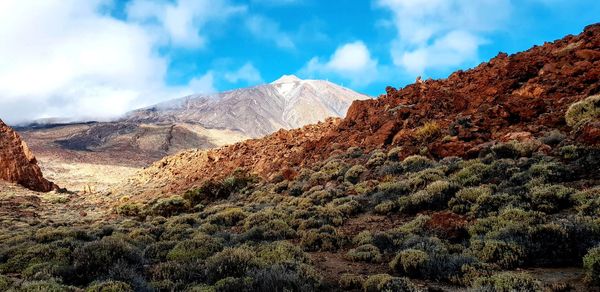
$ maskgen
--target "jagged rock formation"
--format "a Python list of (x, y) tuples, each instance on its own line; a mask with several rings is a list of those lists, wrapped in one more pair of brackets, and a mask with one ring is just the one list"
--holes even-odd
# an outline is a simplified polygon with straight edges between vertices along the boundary
[(353, 100), (364, 100), (370, 97), (355, 92), (327, 81), (319, 80), (302, 80), (292, 75), (286, 75), (272, 83), (210, 95), (194, 95), (163, 103), (144, 109), (133, 111), (124, 119), (129, 122), (146, 123), (197, 123), (209, 128), (224, 128), (239, 131), (251, 137), (261, 137), (281, 129), (292, 129), (319, 122), (329, 117), (344, 117)]
[(0, 120), (0, 180), (16, 183), (35, 191), (48, 192), (58, 187), (44, 178), (35, 158), (27, 145), (16, 132)]
[[(388, 87), (387, 93), (374, 100), (354, 101), (345, 119), (337, 119), (296, 130), (281, 131), (259, 140), (252, 140), (211, 151), (191, 151), (168, 157), (146, 169), (120, 187), (119, 191), (143, 200), (161, 195), (184, 192), (210, 178), (224, 176), (240, 166), (265, 177), (277, 171), (289, 169), (291, 173), (353, 146), (358, 146), (366, 149), (400, 147), (402, 156), (424, 152), (435, 158), (451, 156), (472, 157), (479, 154), (480, 150), (501, 140), (523, 137), (539, 138), (553, 130), (561, 131), (573, 140), (578, 140), (577, 131), (565, 123), (564, 115), (570, 105), (600, 91), (600, 24), (588, 26), (579, 36), (572, 36), (510, 56), (501, 53), (490, 61), (470, 70), (454, 72), (448, 79), (421, 81), (399, 90)], [(586, 124), (585, 133), (597, 133), (598, 122)]]

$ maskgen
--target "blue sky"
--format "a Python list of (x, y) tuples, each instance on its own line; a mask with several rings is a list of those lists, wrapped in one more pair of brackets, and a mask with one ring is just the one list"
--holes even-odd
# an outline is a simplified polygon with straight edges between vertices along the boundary
[(326, 79), (374, 96), (382, 93), (387, 85), (401, 87), (413, 82), (417, 76), (443, 78), (455, 70), (470, 68), (502, 52), (514, 53), (544, 42), (579, 33), (586, 25), (600, 21), (600, 0), (339, 0), (335, 1), (303, 0), (156, 0), (45, 0), (35, 1), (5, 0), (0, 3), (0, 57), (0, 117), (12, 123), (47, 117), (69, 117), (75, 119), (110, 119), (134, 108), (193, 93), (213, 92), (271, 82), (284, 74), (295, 74), (302, 78)]

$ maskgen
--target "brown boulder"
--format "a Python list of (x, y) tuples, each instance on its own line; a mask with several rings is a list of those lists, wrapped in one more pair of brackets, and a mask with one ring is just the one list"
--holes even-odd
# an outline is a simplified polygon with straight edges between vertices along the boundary
[(9, 182), (16, 183), (35, 191), (48, 192), (58, 187), (44, 178), (40, 169), (34, 156), (26, 144), (16, 132), (0, 120), (0, 180), (4, 180)]

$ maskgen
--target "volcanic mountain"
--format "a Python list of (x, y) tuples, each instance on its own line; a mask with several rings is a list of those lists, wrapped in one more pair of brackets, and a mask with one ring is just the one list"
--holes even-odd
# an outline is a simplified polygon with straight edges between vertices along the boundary
[(150, 107), (133, 111), (117, 121), (98, 123), (94, 122), (48, 125), (35, 125), (19, 129), (35, 151), (49, 155), (65, 152), (62, 156), (88, 161), (134, 165), (143, 165), (156, 161), (166, 155), (193, 148), (207, 149), (230, 144), (250, 138), (260, 137), (274, 132), (280, 129), (290, 129), (325, 120), (329, 117), (343, 117), (354, 100), (368, 99), (369, 97), (327, 81), (315, 80), (302, 80), (295, 76), (284, 76), (273, 83), (208, 95), (193, 95), (155, 105)]
[(53, 190), (56, 186), (44, 178), (35, 158), (25, 142), (23, 142), (18, 134), (0, 120), (0, 180), (16, 183), (28, 188), (32, 190), (46, 192)]
[[(459, 71), (442, 80), (420, 80), (399, 90), (388, 86), (386, 94), (376, 99), (354, 101), (345, 119), (333, 119), (297, 130), (280, 131), (259, 140), (252, 140), (209, 151), (193, 150), (167, 157), (141, 172), (122, 186), (119, 191), (142, 200), (151, 199), (161, 195), (182, 193), (201, 184), (209, 178), (221, 178), (241, 167), (266, 178), (282, 170), (292, 176), (302, 168), (342, 153), (352, 146), (360, 147), (366, 151), (397, 147), (402, 158), (412, 154), (427, 155), (436, 159), (452, 156), (475, 157), (498, 142), (518, 139), (536, 141), (552, 136), (555, 130), (569, 138), (590, 145), (598, 145), (600, 123), (597, 119), (583, 126), (574, 127), (565, 121), (565, 113), (570, 106), (600, 92), (600, 24), (588, 26), (579, 36), (571, 36), (512, 55), (501, 53), (489, 61), (467, 71)], [(545, 148), (544, 143), (532, 143), (538, 147)]]
[(271, 83), (249, 88), (240, 89), (212, 95), (194, 95), (163, 103), (147, 108), (131, 112), (124, 120), (129, 122), (144, 123), (185, 123), (200, 124), (209, 128), (224, 128), (239, 131), (251, 137), (260, 137), (274, 132), (280, 129), (292, 129), (319, 122), (328, 117), (343, 117), (353, 100), (364, 100), (370, 97), (355, 92), (327, 81), (317, 80), (302, 80), (292, 75), (286, 75)]

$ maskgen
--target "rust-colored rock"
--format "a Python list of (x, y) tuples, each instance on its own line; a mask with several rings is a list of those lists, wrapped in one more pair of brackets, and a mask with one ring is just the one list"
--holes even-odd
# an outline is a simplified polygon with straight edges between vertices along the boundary
[(16, 132), (0, 120), (0, 180), (16, 183), (35, 191), (47, 192), (57, 188), (57, 186), (45, 179), (37, 163), (36, 159), (25, 143)]
[[(566, 125), (564, 115), (570, 105), (600, 91), (600, 25), (587, 26), (583, 33), (545, 44), (514, 55), (500, 54), (488, 62), (466, 71), (455, 72), (446, 79), (420, 81), (401, 89), (387, 88), (385, 94), (376, 99), (353, 102), (345, 119), (337, 119), (295, 130), (277, 132), (269, 136), (210, 151), (189, 151), (167, 158), (147, 168), (116, 191), (143, 200), (184, 192), (208, 179), (222, 177), (240, 166), (266, 178), (275, 172), (287, 168), (299, 170), (352, 146), (360, 147), (367, 151), (377, 148), (402, 147), (402, 156), (428, 151), (428, 155), (437, 158), (449, 156), (476, 157), (480, 151), (504, 139), (534, 140), (555, 129), (571, 134), (568, 139), (594, 144), (598, 137), (596, 124), (592, 124), (577, 134)], [(413, 134), (427, 123), (439, 126), (439, 131), (433, 139), (416, 139)]]

